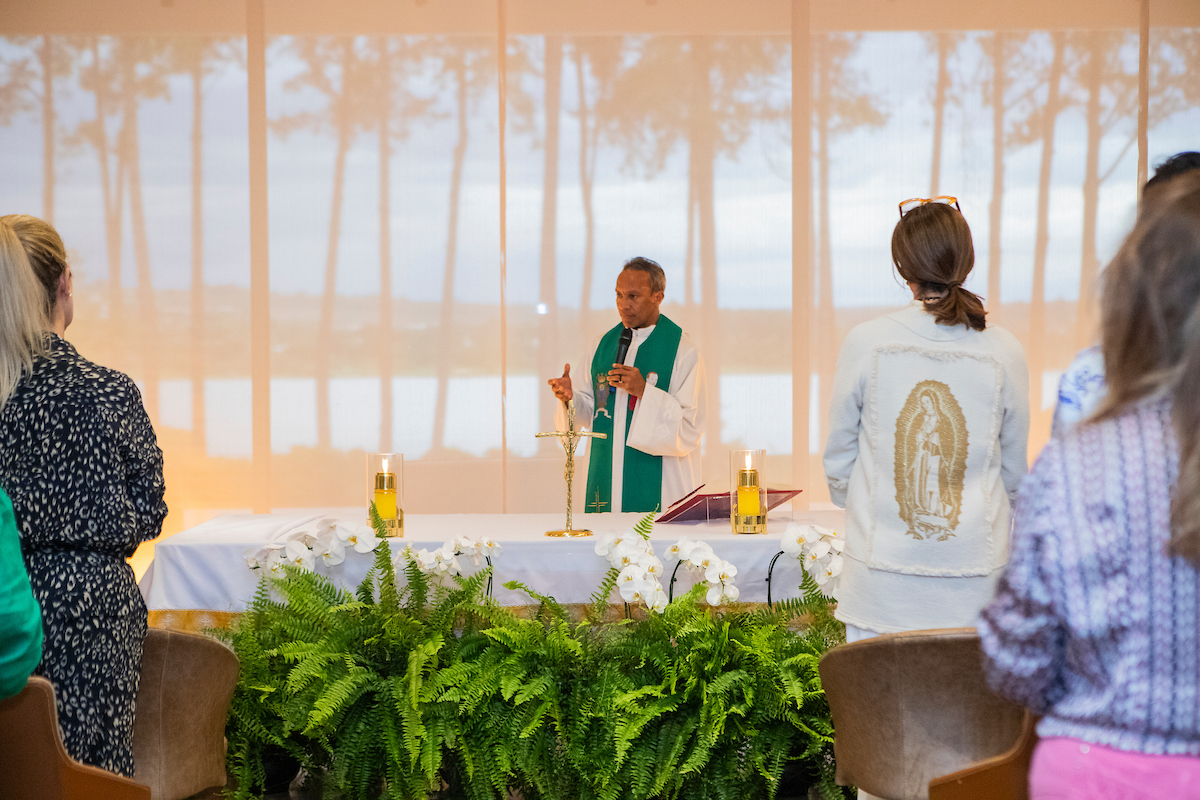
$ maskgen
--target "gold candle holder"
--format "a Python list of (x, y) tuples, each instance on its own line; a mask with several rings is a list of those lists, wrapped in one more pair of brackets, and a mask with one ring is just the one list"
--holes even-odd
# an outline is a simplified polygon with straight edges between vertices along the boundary
[(765, 450), (744, 450), (731, 452), (731, 527), (734, 534), (763, 534), (767, 532), (766, 502), (765, 491), (760, 479), (762, 463), (765, 459)]
[(369, 481), (369, 502), (373, 502), (377, 511), (384, 523), (384, 536), (403, 538), (403, 511), (400, 501), (400, 484), (397, 474), (402, 470), (403, 458), (401, 454), (369, 454), (368, 459), (368, 475), (372, 476)]

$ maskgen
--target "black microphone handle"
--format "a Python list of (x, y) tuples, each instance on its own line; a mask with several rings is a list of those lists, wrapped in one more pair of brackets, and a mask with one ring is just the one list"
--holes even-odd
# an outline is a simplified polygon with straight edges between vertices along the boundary
[(625, 328), (619, 338), (618, 347), (615, 363), (623, 365), (630, 345), (633, 337), (633, 329)]

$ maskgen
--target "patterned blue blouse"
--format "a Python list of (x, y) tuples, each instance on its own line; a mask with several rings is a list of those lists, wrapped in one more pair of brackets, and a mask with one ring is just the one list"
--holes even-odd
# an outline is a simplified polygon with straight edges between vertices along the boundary
[(1200, 755), (1200, 569), (1167, 552), (1171, 496), (1178, 476), (1179, 454), (1172, 426), (1170, 398), (1156, 397), (1141, 402), (1117, 418), (1081, 425), (1050, 441), (1020, 489), (1010, 558), (995, 596), (978, 621), (989, 682), (996, 691), (1044, 715), (1037, 729), (1041, 736), (1065, 736), (1137, 753)]
[(1057, 398), (1052, 421), (1052, 435), (1059, 435), (1089, 416), (1099, 405), (1107, 393), (1104, 362), (1100, 346), (1096, 345), (1081, 351), (1060, 378)]
[(11, 497), (31, 584), (42, 610), (44, 649), (40, 671), (53, 683), (67, 752), (78, 761), (132, 776), (132, 726), (147, 611), (127, 561), (139, 543), (157, 537), (166, 514), (162, 454), (136, 385), (125, 375), (83, 359), (69, 343), (50, 333), (48, 355), (39, 358), (0, 412), (0, 486)]

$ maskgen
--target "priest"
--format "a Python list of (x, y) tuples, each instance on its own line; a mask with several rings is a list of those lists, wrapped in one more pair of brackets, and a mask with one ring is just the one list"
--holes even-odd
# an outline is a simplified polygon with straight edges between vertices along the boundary
[(704, 367), (697, 347), (678, 325), (659, 312), (667, 284), (660, 264), (638, 256), (625, 264), (616, 281), (616, 306), (622, 321), (593, 342), (573, 381), (568, 363), (561, 377), (548, 380), (560, 404), (556, 418), (560, 431), (566, 423), (565, 401), (575, 399), (576, 419), (596, 432), (608, 434), (606, 439), (591, 438), (585, 512), (648, 512), (665, 509), (701, 485), (700, 443), (706, 420), (706, 383)]

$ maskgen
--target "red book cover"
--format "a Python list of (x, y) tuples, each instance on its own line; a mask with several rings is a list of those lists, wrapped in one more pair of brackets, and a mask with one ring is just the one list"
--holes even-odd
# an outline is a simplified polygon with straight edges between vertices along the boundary
[[(656, 523), (685, 522), (700, 522), (714, 520), (729, 520), (731, 512), (730, 492), (726, 491), (718, 493), (702, 494), (697, 493), (687, 496), (672, 506), (657, 519)], [(767, 488), (767, 512), (799, 494), (803, 490)]]

